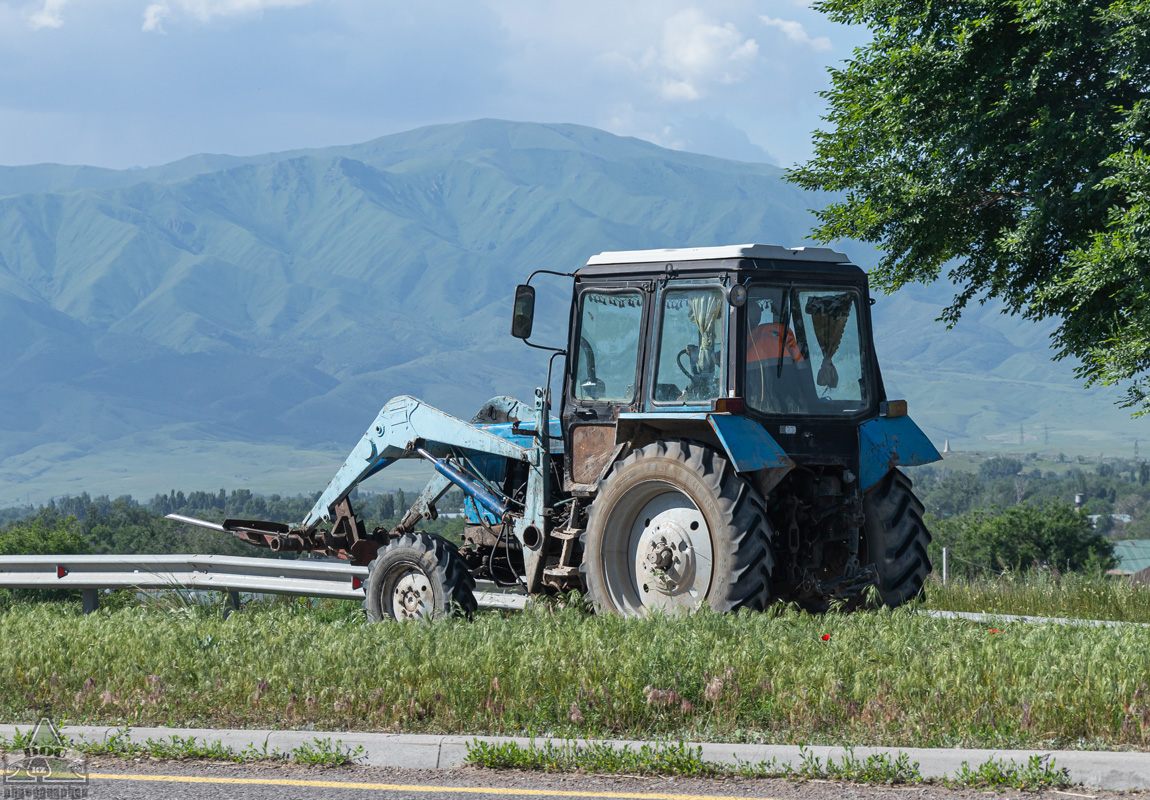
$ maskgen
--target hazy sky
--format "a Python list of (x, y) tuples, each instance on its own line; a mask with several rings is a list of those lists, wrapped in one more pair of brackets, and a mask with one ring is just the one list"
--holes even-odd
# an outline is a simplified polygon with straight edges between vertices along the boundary
[(830, 24), (801, 0), (709, 0), (706, 4), (668, 0), (406, 0), (0, 0), (0, 164), (82, 163), (113, 167), (150, 166), (200, 152), (244, 154), (358, 142), (423, 125), (487, 117), (527, 121), (580, 123), (674, 147), (739, 159), (789, 164), (806, 157), (823, 102), (815, 94), (827, 85), (826, 67), (845, 58), (864, 40), (864, 32)]

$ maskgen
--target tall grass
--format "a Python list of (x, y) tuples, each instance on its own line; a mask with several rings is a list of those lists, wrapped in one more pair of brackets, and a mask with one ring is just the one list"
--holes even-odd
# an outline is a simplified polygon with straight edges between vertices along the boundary
[(925, 607), (953, 611), (1108, 620), (1150, 623), (1150, 587), (1140, 586), (1128, 580), (1105, 576), (1068, 573), (1064, 575), (1035, 570), (1025, 573), (1008, 573), (983, 579), (950, 581), (945, 587), (937, 575), (927, 586)]
[(300, 603), (251, 608), (224, 621), (212, 608), (124, 608), (83, 616), (60, 604), (18, 605), (0, 613), (0, 719), (29, 723), (45, 713), (76, 723), (303, 727), (441, 733), (512, 733), (765, 742), (1010, 747), (1150, 747), (1150, 633), (1139, 627), (1096, 628), (1014, 625), (997, 634), (982, 624), (932, 618), (906, 610), (815, 616), (784, 609), (769, 613), (624, 619), (542, 607), (517, 615), (483, 613), (475, 621), (366, 625), (351, 605), (331, 605), (320, 615)]

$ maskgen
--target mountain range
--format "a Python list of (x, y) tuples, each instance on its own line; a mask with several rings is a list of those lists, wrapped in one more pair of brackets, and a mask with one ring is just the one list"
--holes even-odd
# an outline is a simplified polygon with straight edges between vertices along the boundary
[[(483, 120), (414, 130), (355, 145), (244, 157), (205, 155), (135, 171), (56, 165), (0, 167), (0, 506), (82, 491), (146, 496), (156, 491), (231, 488), (287, 493), (320, 489), (387, 398), (408, 393), (465, 417), (495, 393), (528, 397), (546, 373), (545, 356), (508, 336), (511, 290), (534, 269), (573, 270), (598, 251), (749, 242), (802, 245), (822, 199), (784, 182), (780, 168), (675, 151), (587, 127)], [(1113, 405), (1114, 390), (1080, 388), (1069, 364), (1050, 361), (1050, 323), (1036, 324), (1005, 316), (994, 303), (974, 307), (952, 331), (934, 321), (950, 295), (947, 286), (909, 288), (877, 301), (876, 340), (889, 392), (908, 397), (912, 415), (940, 447), (1127, 454), (1143, 425)], [(570, 282), (541, 275), (538, 341), (562, 343)], [(405, 465), (382, 480), (389, 486), (416, 485), (423, 470)], [(838, 245), (865, 268), (876, 261), (869, 245)]]

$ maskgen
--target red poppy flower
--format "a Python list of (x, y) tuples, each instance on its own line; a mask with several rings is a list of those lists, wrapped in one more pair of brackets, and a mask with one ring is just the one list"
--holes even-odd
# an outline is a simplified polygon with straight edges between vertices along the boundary
[(829, 641), (831, 637), (830, 634), (823, 634), (821, 638), (823, 642), (824, 641)]
[(996, 628), (991, 628), (990, 631), (991, 634), (997, 634), (1003, 632)]

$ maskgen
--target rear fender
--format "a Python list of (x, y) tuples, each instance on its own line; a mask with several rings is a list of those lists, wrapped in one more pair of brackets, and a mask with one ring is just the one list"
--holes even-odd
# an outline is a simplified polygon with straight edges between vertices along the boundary
[(859, 430), (860, 454), (860, 475), (861, 489), (865, 491), (875, 485), (892, 469), (899, 466), (915, 466), (939, 461), (942, 457), (926, 435), (908, 416), (898, 417), (880, 417), (864, 423)]
[[(657, 413), (620, 413), (616, 431), (616, 443), (643, 438), (661, 439), (688, 438), (719, 444), (739, 473), (749, 473), (764, 470), (781, 470), (783, 474), (793, 468), (794, 463), (760, 423), (743, 416), (719, 413), (685, 412), (680, 414), (661, 412)], [(642, 431), (645, 427), (652, 431)]]

